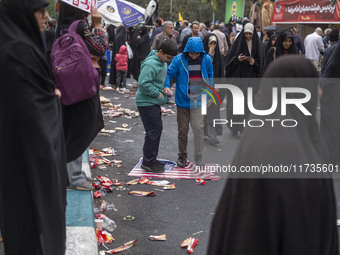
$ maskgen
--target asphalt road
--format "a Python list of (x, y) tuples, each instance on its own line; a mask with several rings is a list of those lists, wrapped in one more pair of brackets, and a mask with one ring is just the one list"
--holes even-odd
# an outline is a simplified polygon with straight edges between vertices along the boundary
[[(128, 191), (116, 191), (104, 197), (107, 203), (114, 203), (118, 212), (109, 211), (105, 214), (116, 221), (117, 227), (113, 234), (117, 241), (107, 246), (110, 248), (116, 247), (130, 240), (139, 239), (135, 246), (125, 252), (127, 254), (161, 254), (168, 255), (187, 254), (186, 249), (180, 248), (181, 241), (191, 236), (199, 239), (199, 243), (194, 250), (194, 254), (201, 255), (209, 254), (207, 250), (210, 226), (214, 214), (214, 210), (218, 202), (225, 183), (225, 179), (214, 181), (208, 181), (206, 186), (196, 185), (195, 180), (174, 180), (177, 189), (161, 192), (156, 188), (146, 185), (131, 186), (130, 190), (141, 190), (152, 191), (156, 192), (156, 197), (135, 197), (128, 195)], [(130, 132), (117, 132), (108, 137), (97, 137), (93, 143), (93, 147), (100, 149), (113, 146), (118, 154), (115, 158), (123, 160), (122, 168), (110, 168), (104, 171), (97, 169), (93, 171), (93, 175), (108, 175), (111, 179), (116, 178), (125, 182), (136, 178), (127, 176), (130, 170), (135, 166), (142, 155), (142, 149), (144, 138), (144, 130), (140, 118), (127, 119), (122, 117), (113, 119), (118, 123), (110, 123), (110, 119), (105, 119), (106, 129), (112, 129), (126, 122), (132, 128)], [(240, 139), (232, 137), (229, 130), (224, 126), (223, 134), (220, 138), (220, 143), (219, 147), (208, 145), (205, 140), (204, 150), (206, 163), (218, 163), (226, 166), (230, 163)], [(163, 116), (163, 131), (159, 153), (159, 157), (175, 161), (177, 157), (177, 132), (176, 115)], [(136, 110), (136, 108), (133, 95), (126, 98), (124, 94), (111, 91), (101, 91), (106, 98), (120, 97), (119, 100), (111, 100), (115, 105), (117, 101), (125, 108)], [(148, 241), (149, 235), (160, 235), (167, 234), (167, 241)], [(335, 179), (336, 198), (340, 199), (340, 179)], [(135, 217), (135, 221), (124, 221), (123, 216), (130, 215)], [(102, 200), (95, 200), (95, 207), (99, 207)], [(225, 110), (221, 110), (221, 118), (225, 118)], [(189, 159), (193, 159), (193, 149), (189, 149), (191, 155)], [(167, 109), (176, 110), (170, 105), (165, 105)], [(218, 173), (222, 177), (226, 177), (226, 173)], [(191, 132), (191, 137), (190, 144), (193, 144)], [(104, 249), (100, 246), (99, 250)]]
[[(109, 192), (103, 199), (108, 203), (114, 203), (118, 212), (109, 211), (105, 214), (116, 222), (117, 228), (112, 234), (117, 240), (106, 247), (112, 248), (134, 239), (139, 239), (135, 245), (124, 253), (129, 254), (187, 254), (186, 249), (179, 247), (182, 241), (196, 233), (193, 237), (198, 238), (199, 243), (194, 250), (194, 254), (206, 254), (210, 226), (214, 211), (220, 196), (225, 180), (208, 181), (206, 186), (196, 184), (196, 180), (175, 180), (167, 179), (172, 183), (176, 183), (176, 189), (162, 192), (156, 187), (148, 185), (138, 185), (130, 187), (130, 190), (139, 190), (152, 191), (156, 192), (156, 197), (135, 197), (128, 194), (129, 190)], [(105, 118), (105, 129), (111, 130), (125, 123), (132, 127), (130, 132), (119, 131), (108, 137), (98, 136), (93, 143), (92, 148), (100, 149), (112, 146), (119, 155), (110, 158), (122, 160), (122, 168), (109, 167), (105, 170), (96, 169), (92, 171), (93, 176), (98, 175), (106, 175), (112, 179), (117, 179), (124, 182), (137, 178), (127, 176), (130, 171), (138, 162), (142, 154), (142, 148), (144, 141), (144, 129), (140, 117), (129, 119), (122, 117)], [(159, 158), (176, 161), (178, 152), (177, 145), (177, 128), (176, 115), (163, 116), (163, 131), (159, 153)], [(205, 144), (205, 163), (213, 163), (223, 161), (226, 165), (230, 162), (239, 139), (232, 138), (228, 131), (221, 137), (221, 145), (217, 147)], [(121, 94), (115, 91), (101, 91), (102, 95), (109, 99), (119, 96), (119, 100), (110, 100), (114, 104), (121, 104), (121, 107), (136, 110), (134, 96), (124, 97), (129, 94)], [(167, 241), (152, 241), (148, 240), (149, 235), (160, 235), (167, 234)], [(190, 146), (192, 142), (192, 132), (189, 143), (189, 160), (193, 158), (193, 150)], [(135, 221), (126, 221), (122, 218), (127, 215), (135, 216)], [(100, 207), (102, 198), (94, 201), (94, 207)], [(175, 106), (167, 104), (165, 108), (176, 111)], [(221, 114), (225, 117), (225, 110)], [(114, 120), (118, 123), (110, 123)], [(218, 174), (222, 177), (226, 174)]]
[[(118, 228), (111, 234), (117, 239), (111, 244), (105, 245), (110, 249), (115, 248), (133, 239), (138, 239), (137, 243), (131, 248), (125, 251), (124, 254), (153, 255), (159, 254), (166, 255), (188, 254), (187, 250), (180, 247), (181, 242), (191, 236), (199, 239), (199, 243), (194, 250), (194, 255), (207, 255), (207, 249), (210, 226), (216, 206), (225, 183), (225, 179), (214, 181), (208, 181), (206, 186), (196, 184), (194, 180), (168, 180), (177, 185), (175, 190), (160, 191), (157, 187), (146, 185), (131, 186), (129, 190), (120, 191), (116, 190), (102, 198), (94, 200), (94, 207), (99, 207), (103, 199), (109, 204), (113, 203), (118, 211), (106, 211), (105, 214), (116, 222)], [(122, 168), (108, 166), (106, 170), (92, 169), (92, 176), (100, 175), (125, 182), (137, 178), (128, 176), (129, 172), (137, 163), (142, 155), (142, 148), (144, 140), (144, 129), (140, 118), (105, 117), (105, 129), (110, 130), (120, 126), (124, 123), (131, 127), (131, 132), (119, 131), (108, 136), (97, 136), (90, 148), (102, 149), (109, 147), (113, 147), (118, 155), (109, 158), (122, 160)], [(224, 127), (223, 134), (220, 138), (220, 143), (218, 147), (205, 144), (205, 163), (218, 163), (226, 165), (230, 163), (238, 143), (239, 139), (231, 136), (229, 131)], [(163, 116), (163, 131), (159, 153), (160, 158), (176, 161), (177, 157), (177, 132), (176, 115)], [(114, 91), (105, 91), (101, 90), (101, 94), (110, 100), (114, 104), (121, 104), (121, 107), (133, 110), (137, 109), (133, 95), (124, 94)], [(156, 192), (156, 197), (135, 197), (127, 194), (132, 190), (139, 190), (152, 191)], [(334, 180), (339, 215), (340, 203), (340, 179)], [(152, 241), (148, 240), (149, 235), (160, 235), (167, 234), (167, 241)], [(132, 221), (126, 221), (122, 218), (129, 214), (136, 218)], [(193, 159), (193, 150), (189, 148), (189, 159)], [(172, 105), (166, 105), (165, 108), (176, 111)], [(0, 242), (0, 255), (4, 254), (3, 246)], [(222, 110), (220, 115), (224, 118), (226, 110)], [(227, 173), (219, 173), (220, 177), (225, 177)], [(132, 80), (128, 79), (128, 83), (132, 84)], [(103, 246), (99, 246), (99, 250), (103, 250)], [(191, 132), (190, 145), (192, 142), (192, 134)], [(119, 97), (119, 99), (112, 98)]]

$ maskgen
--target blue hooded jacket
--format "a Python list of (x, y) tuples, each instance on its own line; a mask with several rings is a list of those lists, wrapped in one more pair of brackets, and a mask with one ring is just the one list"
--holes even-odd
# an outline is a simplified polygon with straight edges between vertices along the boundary
[[(164, 87), (170, 88), (170, 81), (176, 77), (176, 87), (175, 100), (177, 107), (189, 109), (192, 108), (201, 108), (201, 95), (196, 100), (189, 98), (188, 94), (189, 74), (188, 61), (185, 56), (187, 52), (201, 52), (201, 68), (202, 78), (209, 86), (213, 86), (213, 67), (211, 58), (204, 50), (203, 43), (200, 37), (191, 37), (188, 41), (184, 50), (182, 54), (176, 56), (172, 61), (168, 69), (165, 83)], [(207, 101), (211, 98), (207, 95)], [(203, 90), (201, 94), (206, 94)], [(205, 88), (209, 91), (211, 89)]]

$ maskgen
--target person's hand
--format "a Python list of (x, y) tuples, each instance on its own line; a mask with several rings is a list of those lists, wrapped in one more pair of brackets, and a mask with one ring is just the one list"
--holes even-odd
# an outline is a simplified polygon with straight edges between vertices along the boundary
[(249, 60), (250, 65), (254, 65), (255, 61), (253, 57), (252, 56)]
[(94, 27), (94, 28), (98, 28), (101, 29), (101, 19), (102, 19), (100, 15), (97, 10), (97, 8), (93, 8), (91, 12), (91, 17), (92, 23)]
[(137, 35), (137, 39), (140, 39), (141, 38), (140, 34), (138, 37)]
[(169, 96), (173, 95), (172, 94), (172, 92), (170, 88), (167, 87), (163, 89), (163, 93)]
[(157, 99), (161, 99), (163, 95), (162, 94), (161, 92), (158, 97), (157, 98)]
[(246, 58), (243, 54), (242, 52), (238, 57), (238, 60), (241, 62), (243, 62)]
[(208, 100), (207, 103), (207, 108), (208, 108), (212, 105), (213, 101), (214, 100)]
[(56, 88), (54, 92), (56, 96), (59, 96), (57, 97), (61, 98), (61, 91), (60, 90)]
[(209, 54), (214, 55), (215, 50), (216, 46), (216, 44), (212, 43), (210, 44), (209, 45)]
[(97, 68), (101, 68), (100, 67), (98, 63), (99, 59), (100, 61), (100, 57), (96, 56), (92, 54), (91, 53), (91, 58), (93, 66), (93, 67), (99, 69)]

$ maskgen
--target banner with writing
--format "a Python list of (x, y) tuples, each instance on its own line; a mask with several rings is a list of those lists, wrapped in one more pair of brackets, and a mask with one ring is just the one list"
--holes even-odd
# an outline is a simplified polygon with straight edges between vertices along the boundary
[(62, 0), (62, 1), (75, 7), (82, 10), (90, 13), (91, 11), (92, 5), (92, 1), (94, 1), (96, 5), (96, 0)]
[(332, 23), (340, 21), (340, 14), (339, 10), (340, 4), (338, 0), (332, 6), (331, 1), (327, 0), (311, 1), (307, 0), (303, 1), (293, 0), (287, 0), (285, 1), (278, 1), (275, 3), (272, 18), (272, 23)]

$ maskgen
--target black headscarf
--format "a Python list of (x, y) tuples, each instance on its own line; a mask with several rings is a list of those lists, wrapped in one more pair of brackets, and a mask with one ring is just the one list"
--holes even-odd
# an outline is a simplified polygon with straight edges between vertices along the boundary
[(107, 31), (109, 38), (109, 43), (114, 43), (115, 37), (115, 26), (111, 24), (110, 24), (107, 29)]
[(332, 163), (336, 164), (340, 164), (340, 132), (339, 134), (340, 126), (340, 113), (339, 115), (340, 103), (339, 97), (340, 91), (340, 82), (339, 84), (340, 73), (339, 69), (340, 63), (340, 44), (338, 44), (335, 49), (332, 55), (329, 63), (322, 75), (322, 96), (320, 100), (321, 107), (321, 124), (320, 126), (322, 135), (326, 143), (331, 155)]
[[(270, 63), (276, 59), (277, 58), (286, 54), (297, 54), (295, 45), (292, 32), (288, 29), (284, 29), (280, 31), (279, 30), (277, 39), (275, 42), (274, 46), (270, 48), (266, 56), (264, 67), (264, 70), (266, 70)], [(286, 38), (291, 38), (292, 43), (286, 52), (285, 48), (284, 50), (283, 44)], [(274, 58), (274, 54), (276, 55)]]
[[(60, 101), (54, 92), (55, 86), (44, 53), (40, 30), (34, 14), (36, 10), (47, 5), (48, 1), (34, 0), (1, 0), (0, 5), (0, 75), (1, 79), (0, 84), (1, 89), (0, 100), (0, 159), (1, 163), (0, 172), (0, 227), (4, 241), (6, 254), (52, 254), (57, 255), (64, 254), (66, 234), (65, 226), (66, 188), (67, 183), (66, 172), (65, 148), (62, 125)], [(9, 180), (14, 180), (15, 185)]]
[(119, 26), (119, 27), (115, 36), (115, 44), (114, 42), (115, 54), (117, 54), (118, 53), (121, 46), (124, 45), (125, 45), (126, 40), (127, 40), (125, 27), (123, 25)]
[(203, 41), (204, 51), (207, 53), (209, 53), (209, 40), (211, 36), (215, 36), (217, 45), (216, 44), (215, 52), (213, 60), (213, 64), (214, 76), (216, 78), (222, 78), (224, 75), (222, 61), (222, 56), (219, 49), (219, 44), (218, 39), (216, 35), (212, 33), (208, 33), (204, 38)]
[[(86, 17), (88, 16), (88, 13), (70, 5), (64, 2), (61, 2), (59, 18), (58, 19), (58, 25), (56, 35), (57, 38), (63, 34), (70, 26), (73, 22), (78, 20), (82, 20), (87, 23)], [(77, 29), (77, 33), (79, 33), (83, 38), (84, 40), (84, 32), (85, 26), (84, 28), (84, 23), (80, 23)]]
[(270, 48), (273, 47), (273, 41), (275, 38), (276, 40), (278, 36), (277, 34), (273, 34), (273, 36), (272, 34), (266, 44), (264, 51), (264, 58), (266, 57)]
[(292, 39), (292, 43), (290, 47), (288, 49), (288, 54), (296, 54), (296, 48), (295, 46), (292, 32), (288, 29), (284, 29), (280, 31), (279, 30), (277, 39), (275, 42), (274, 47), (276, 47), (276, 52), (277, 56), (281, 56), (284, 55), (285, 50), (283, 46), (283, 43), (286, 38), (290, 38)]
[(238, 61), (238, 57), (242, 52), (245, 56), (249, 56), (249, 52), (243, 28), (242, 30), (235, 40), (227, 56), (226, 75), (228, 77), (244, 78), (261, 77), (262, 75), (263, 56), (262, 49), (263, 48), (257, 33), (254, 26), (252, 44), (252, 49), (251, 56), (255, 59), (255, 63), (252, 67), (247, 60), (242, 62)]
[(145, 35), (148, 31), (146, 26), (141, 26), (140, 31), (139, 29), (140, 35), (141, 36)]
[(139, 41), (138, 51), (139, 59), (140, 63), (142, 61), (149, 55), (150, 51), (150, 38), (148, 34), (147, 28), (146, 26), (142, 26), (139, 31), (141, 37), (140, 38), (138, 41)]
[[(22, 32), (38, 45), (43, 48), (43, 44), (40, 31), (34, 15), (34, 12), (41, 7), (44, 7), (48, 5), (48, 1), (44, 0), (37, 0), (23, 1), (25, 2), (15, 0), (11, 1), (2, 0), (0, 1), (1, 11), (1, 15), (5, 15), (10, 19), (11, 23), (13, 22), (12, 28), (15, 29), (20, 26)], [(14, 35), (15, 37), (15, 31), (13, 31)]]
[[(336, 221), (336, 207), (332, 180), (328, 178), (328, 174), (321, 174), (323, 178), (285, 178), (285, 176), (294, 177), (299, 175), (285, 175), (280, 178), (269, 179), (260, 174), (250, 173), (237, 173), (229, 176), (214, 218), (211, 230), (208, 253), (212, 255), (223, 254), (235, 255), (244, 254), (264, 255), (295, 254), (317, 254), (325, 251), (329, 254), (338, 254), (338, 245)], [(273, 128), (268, 125), (258, 128), (246, 128), (233, 160), (233, 165), (239, 170), (244, 166), (296, 166), (304, 163), (309, 164), (329, 164), (328, 155), (321, 139), (315, 117), (317, 102), (317, 81), (318, 73), (311, 63), (302, 57), (289, 55), (281, 58), (271, 64), (264, 75), (265, 78), (278, 78), (276, 82), (268, 80), (263, 81), (257, 100), (256, 109), (269, 109), (272, 103), (272, 87), (302, 87), (310, 91), (311, 95), (310, 101), (304, 105), (313, 115), (304, 117), (294, 106), (288, 107), (287, 114), (284, 119), (296, 119), (300, 124), (294, 128), (284, 128), (280, 124)], [(282, 119), (279, 104), (278, 110), (268, 116), (259, 116), (251, 115), (249, 119)], [(314, 78), (309, 82), (291, 82), (301, 78)], [(270, 177), (279, 177), (280, 173), (275, 173)], [(293, 80), (282, 80), (288, 77)], [(321, 177), (320, 174), (313, 177)], [(298, 97), (295, 92), (293, 96)]]

